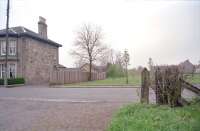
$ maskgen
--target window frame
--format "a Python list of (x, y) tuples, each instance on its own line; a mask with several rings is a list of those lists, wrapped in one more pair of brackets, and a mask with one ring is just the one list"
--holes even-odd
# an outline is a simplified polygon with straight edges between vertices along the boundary
[[(16, 55), (16, 49), (17, 49), (17, 41), (16, 40), (11, 40), (9, 41), (8, 53), (10, 56), (15, 56)], [(14, 48), (14, 53), (13, 52), (11, 53), (11, 49)], [(11, 42), (13, 42), (11, 45)], [(13, 44), (13, 43), (15, 43)], [(11, 46), (12, 45), (12, 46)], [(14, 45), (14, 46), (13, 46)]]
[[(5, 78), (3, 77), (5, 74), (5, 64), (1, 63), (0, 66), (0, 78)], [(4, 74), (4, 75), (3, 76), (3, 74)]]
[(9, 68), (8, 74), (9, 72), (9, 77), (10, 79), (11, 66), (12, 65), (14, 65), (14, 71), (13, 78), (16, 78), (17, 72), (17, 64), (15, 63), (9, 63), (8, 70)]
[[(17, 76), (17, 63), (8, 63), (8, 78), (12, 78), (10, 76), (11, 69), (11, 65), (14, 65), (14, 69), (13, 67), (14, 71), (13, 78), (16, 78)], [(0, 66), (0, 78), (5, 78), (3, 77), (5, 74), (5, 64), (1, 63)], [(3, 69), (4, 69), (4, 70), (3, 71)], [(3, 76), (3, 74), (4, 74), (4, 75)]]
[[(1, 54), (1, 56), (5, 56), (6, 55), (6, 41), (5, 40), (2, 40), (0, 42), (1, 45), (0, 45), (1, 49), (0, 49), (0, 54)], [(5, 50), (5, 53), (3, 53), (3, 49)], [(4, 46), (5, 46), (5, 47)], [(3, 47), (4, 47), (4, 48)]]
[[(11, 39), (10, 41), (9, 39), (8, 48), (8, 56), (16, 56), (17, 52), (17, 40)], [(4, 40), (0, 40), (0, 54), (1, 56), (5, 56), (6, 54), (6, 41)], [(13, 50), (13, 52), (10, 51)], [(10, 44), (13, 43), (15, 44)], [(15, 49), (12, 49), (13, 48)]]
[(2, 70), (3, 64), (0, 64), (0, 78), (3, 78), (3, 75)]

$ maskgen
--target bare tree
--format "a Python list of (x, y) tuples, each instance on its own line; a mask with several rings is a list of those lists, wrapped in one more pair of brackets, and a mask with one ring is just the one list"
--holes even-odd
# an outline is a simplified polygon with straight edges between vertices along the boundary
[(100, 65), (104, 66), (108, 64), (114, 64), (114, 50), (111, 48), (107, 48), (104, 52), (99, 60)]
[(150, 72), (150, 84), (154, 84), (153, 83), (155, 79), (155, 74), (154, 76), (155, 72), (154, 65), (152, 58), (150, 56), (148, 63), (149, 68)]
[(152, 58), (149, 58), (148, 64), (150, 72), (151, 71), (152, 71), (154, 65), (153, 62)]
[(126, 82), (128, 85), (128, 67), (130, 59), (130, 58), (129, 54), (127, 50), (125, 50), (123, 56), (123, 60), (126, 72)]
[(79, 59), (74, 62), (75, 67), (79, 68), (85, 64), (86, 63), (88, 63), (83, 59), (81, 58)]
[(195, 65), (193, 65), (192, 70), (191, 74), (192, 72), (192, 77), (194, 77), (194, 74), (196, 70)]
[(89, 63), (89, 80), (91, 80), (92, 75), (92, 65), (94, 61), (98, 60), (106, 48), (106, 47), (102, 45), (102, 34), (100, 28), (96, 27), (92, 27), (92, 26), (88, 24), (89, 25), (83, 25), (83, 27), (77, 33), (77, 37), (74, 44), (75, 48), (72, 52), (72, 55), (76, 57), (80, 60), (85, 61)]
[(124, 60), (123, 55), (120, 51), (116, 53), (115, 58), (115, 64), (119, 65), (121, 68), (125, 68), (122, 66), (124, 66), (124, 62), (123, 58)]

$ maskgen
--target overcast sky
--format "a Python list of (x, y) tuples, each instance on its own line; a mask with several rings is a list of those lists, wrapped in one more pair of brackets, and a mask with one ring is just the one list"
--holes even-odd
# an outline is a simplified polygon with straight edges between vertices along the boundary
[[(112, 48), (123, 51), (124, 49), (128, 49), (131, 58), (130, 61), (130, 67), (135, 67), (139, 65), (147, 66), (148, 58), (151, 57), (155, 64), (177, 64), (189, 58), (192, 63), (197, 64), (200, 59), (200, 1), (196, 0), (184, 0), (180, 1), (171, 0), (167, 1), (159, 0), (101, 0), (11, 0), (11, 13), (10, 26), (23, 26), (36, 32), (37, 32), (37, 27), (38, 17), (42, 16), (47, 19), (48, 29), (48, 38), (49, 38), (63, 45), (59, 51), (60, 59), (60, 63), (68, 67), (74, 66), (74, 61), (72, 57), (69, 53), (74, 41), (76, 32), (83, 23), (91, 23), (102, 27), (104, 35), (104, 42)], [(6, 0), (0, 0), (0, 29), (5, 28)]]

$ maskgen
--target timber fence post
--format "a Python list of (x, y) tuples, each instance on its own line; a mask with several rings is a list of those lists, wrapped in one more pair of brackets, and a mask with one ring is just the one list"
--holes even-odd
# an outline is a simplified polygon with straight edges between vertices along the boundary
[(149, 71), (145, 68), (144, 68), (141, 74), (142, 79), (141, 92), (141, 96), (140, 101), (141, 103), (145, 103), (148, 104), (149, 102), (149, 93), (150, 79), (150, 75)]

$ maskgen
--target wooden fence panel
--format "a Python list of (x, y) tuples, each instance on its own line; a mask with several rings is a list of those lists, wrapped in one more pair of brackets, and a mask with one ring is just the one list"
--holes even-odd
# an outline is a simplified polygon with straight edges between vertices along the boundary
[[(89, 72), (88, 74), (88, 72), (83, 72), (80, 70), (55, 70), (50, 73), (50, 84), (61, 84), (76, 83), (81, 82), (88, 81)], [(106, 78), (106, 73), (104, 72), (98, 72), (96, 73), (92, 73), (92, 80), (101, 80)]]

